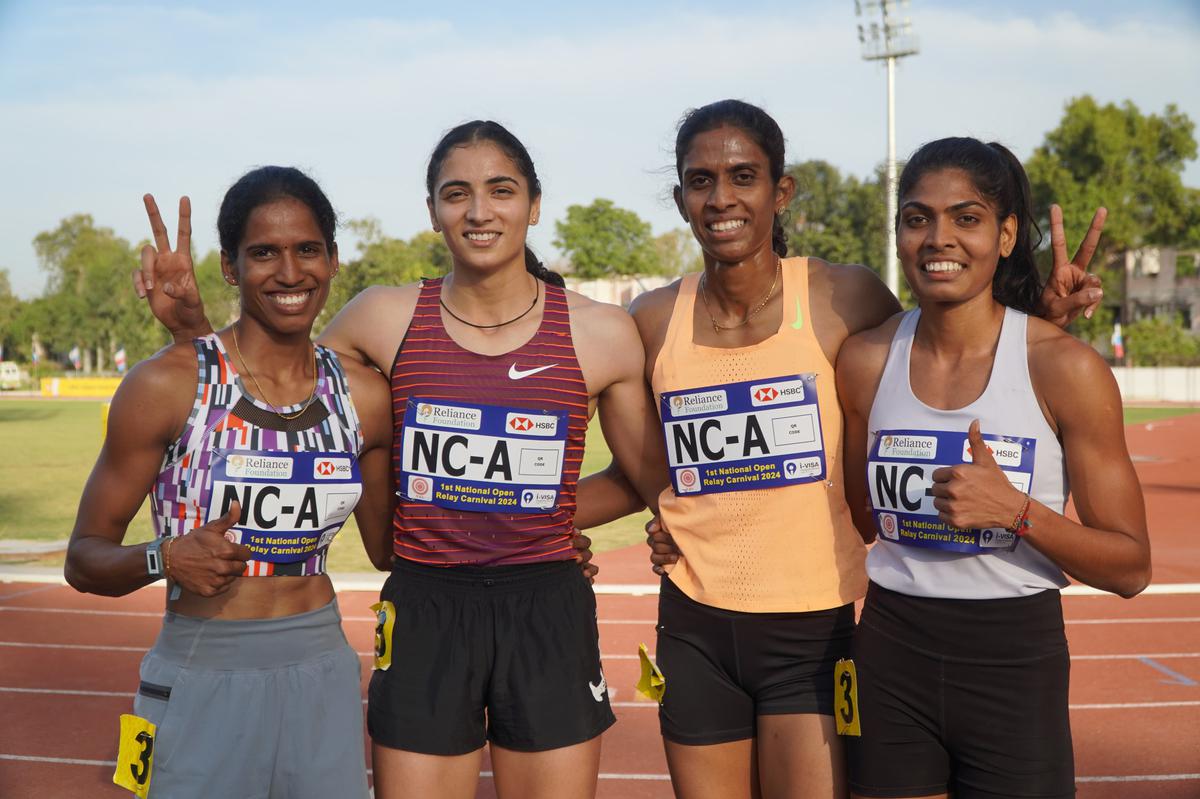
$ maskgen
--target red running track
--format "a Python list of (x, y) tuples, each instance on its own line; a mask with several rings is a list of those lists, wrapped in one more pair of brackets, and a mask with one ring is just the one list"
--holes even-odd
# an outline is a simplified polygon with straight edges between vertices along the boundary
[[(1178, 585), (1168, 593), (1143, 595), (1129, 602), (1112, 596), (1065, 596), (1064, 604), (1073, 661), (1071, 701), (1079, 795), (1083, 799), (1197, 799), (1200, 795), (1200, 592), (1200, 542), (1191, 529), (1200, 513), (1200, 415), (1129, 427), (1127, 434), (1146, 495), (1153, 540), (1156, 586)], [(16, 581), (0, 583), (0, 770), (0, 797), (74, 799), (129, 796), (111, 784), (118, 714), (130, 711), (139, 659), (157, 634), (163, 603), (161, 587), (151, 587), (119, 600), (86, 596), (60, 585)], [(619, 723), (604, 737), (599, 794), (604, 799), (670, 798), (654, 706), (635, 696), (637, 643), (654, 646), (655, 597), (601, 594), (598, 598), (604, 664)], [(364, 691), (374, 625), (367, 607), (375, 598), (366, 592), (343, 592), (339, 597), (351, 646), (364, 655)], [(641, 546), (600, 555), (601, 585), (653, 583)], [(481, 780), (479, 797), (495, 796), (490, 779)]]

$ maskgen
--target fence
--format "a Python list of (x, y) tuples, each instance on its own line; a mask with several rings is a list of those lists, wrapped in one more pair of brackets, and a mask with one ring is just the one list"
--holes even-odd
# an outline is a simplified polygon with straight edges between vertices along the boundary
[(1123, 399), (1126, 403), (1140, 401), (1200, 404), (1200, 368), (1194, 367), (1114, 367), (1113, 372)]

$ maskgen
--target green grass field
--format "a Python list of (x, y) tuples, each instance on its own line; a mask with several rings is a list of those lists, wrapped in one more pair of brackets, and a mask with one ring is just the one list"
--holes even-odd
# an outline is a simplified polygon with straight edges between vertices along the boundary
[[(40, 541), (65, 540), (74, 525), (78, 499), (101, 444), (101, 403), (96, 401), (38, 400), (0, 400), (0, 540), (22, 539)], [(597, 552), (641, 542), (644, 538), (643, 525), (650, 515), (642, 512), (589, 532)], [(357, 529), (352, 519), (331, 547), (330, 564), (333, 571), (368, 571), (372, 570), (359, 543)], [(611, 457), (596, 423), (590, 425), (583, 475), (606, 467)], [(1194, 407), (1132, 407), (1125, 410), (1125, 423), (1138, 423), (1200, 411)], [(131, 525), (126, 540), (129, 544), (147, 540), (153, 535), (147, 502)], [(10, 557), (5, 562), (53, 565), (62, 563), (62, 554), (21, 560)]]

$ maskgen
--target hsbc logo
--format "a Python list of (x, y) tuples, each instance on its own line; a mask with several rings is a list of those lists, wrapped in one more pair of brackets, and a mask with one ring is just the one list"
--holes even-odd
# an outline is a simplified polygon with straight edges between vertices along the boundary
[(559, 420), (556, 416), (519, 413), (508, 413), (506, 417), (505, 428), (507, 432), (523, 435), (544, 436), (555, 436), (558, 431)]
[(348, 479), (352, 476), (352, 464), (349, 458), (342, 457), (332, 458), (320, 457), (314, 460), (313, 473), (313, 478), (317, 480)]
[(773, 381), (769, 383), (752, 385), (750, 389), (750, 397), (752, 405), (757, 407), (801, 402), (805, 397), (805, 390), (804, 381), (799, 379)]

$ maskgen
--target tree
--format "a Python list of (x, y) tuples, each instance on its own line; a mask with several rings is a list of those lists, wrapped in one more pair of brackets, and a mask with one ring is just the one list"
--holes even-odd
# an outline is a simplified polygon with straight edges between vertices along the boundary
[(614, 275), (647, 275), (661, 272), (662, 266), (656, 255), (650, 224), (642, 220), (635, 212), (617, 207), (610, 200), (597, 199), (587, 206), (573, 205), (568, 207), (566, 219), (555, 222), (556, 235), (553, 242), (570, 260), (575, 276), (585, 279), (593, 279)]
[(843, 176), (836, 167), (823, 160), (810, 160), (790, 166), (787, 171), (796, 180), (797, 190), (788, 210), (790, 215), (788, 234), (790, 250), (796, 254), (813, 256), (835, 262), (867, 265), (877, 272), (882, 269), (886, 244), (885, 201), (880, 175), (876, 174), (873, 180), (861, 180), (851, 175)]
[[(1101, 105), (1087, 95), (1068, 101), (1059, 125), (1048, 134), (1026, 163), (1035, 205), (1034, 213), (1048, 243), (1049, 205), (1054, 202), (1062, 206), (1067, 241), (1080, 242), (1098, 205), (1110, 211), (1099, 247), (1094, 257), (1092, 270), (1100, 275), (1105, 291), (1105, 306), (1090, 320), (1080, 316), (1070, 329), (1089, 343), (1108, 337), (1116, 310), (1124, 301), (1124, 271), (1108, 266), (1114, 254), (1147, 246), (1200, 246), (1200, 191), (1183, 186), (1182, 175), (1186, 163), (1198, 155), (1193, 122), (1172, 104), (1160, 115), (1145, 115), (1131, 102)], [(1047, 246), (1038, 253), (1044, 275), (1050, 268), (1052, 258)]]
[(129, 287), (129, 275), (137, 261), (137, 255), (126, 241), (116, 236), (111, 229), (96, 226), (91, 215), (79, 214), (63, 220), (56, 229), (39, 234), (34, 241), (35, 252), (48, 276), (44, 305), (31, 309), (25, 324), (34, 323), (39, 326), (26, 332), (39, 334), (51, 352), (61, 356), (77, 345), (83, 351), (86, 371), (94, 363), (101, 368), (110, 362), (114, 350), (123, 346), (132, 362), (144, 358), (166, 343), (168, 337), (152, 320), (142, 301), (137, 299)]
[(0, 269), (0, 349), (3, 349), (4, 353), (0, 360), (11, 360), (10, 354), (17, 343), (13, 330), (13, 326), (22, 304), (20, 300), (12, 293), (8, 269)]
[(1131, 364), (1137, 366), (1191, 366), (1200, 363), (1200, 340), (1184, 328), (1178, 317), (1168, 319), (1159, 317), (1142, 319), (1125, 326), (1124, 337), (1127, 342), (1128, 359)]
[(317, 328), (321, 329), (351, 299), (364, 289), (376, 285), (396, 286), (417, 281), (424, 277), (436, 277), (448, 273), (451, 266), (451, 257), (441, 236), (431, 231), (422, 232), (407, 241), (385, 236), (377, 219), (350, 220), (346, 227), (358, 236), (358, 258), (351, 260), (342, 260), (339, 274), (333, 281), (325, 308), (317, 321)]
[(675, 276), (703, 270), (703, 259), (698, 245), (689, 230), (677, 228), (663, 233), (653, 239), (653, 243), (657, 265), (657, 272), (664, 275)]
[(1193, 122), (1173, 105), (1168, 105), (1161, 115), (1145, 115), (1131, 102), (1101, 105), (1087, 95), (1068, 101), (1058, 127), (1049, 132), (1026, 164), (1035, 202), (1035, 211), (1044, 229), (1048, 229), (1048, 207), (1052, 201), (1062, 206), (1068, 240), (1078, 241), (1086, 231), (1096, 206), (1106, 206), (1110, 212), (1097, 258), (1115, 252), (1155, 245), (1184, 245), (1200, 243), (1187, 239), (1200, 234), (1200, 210), (1196, 192), (1182, 185), (1183, 166), (1198, 155)]

